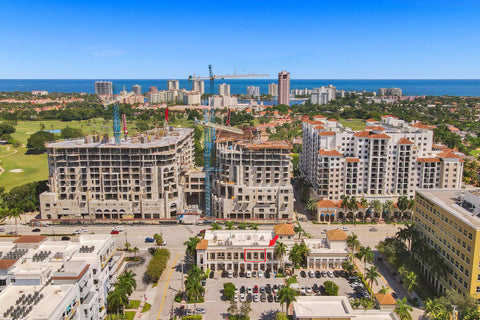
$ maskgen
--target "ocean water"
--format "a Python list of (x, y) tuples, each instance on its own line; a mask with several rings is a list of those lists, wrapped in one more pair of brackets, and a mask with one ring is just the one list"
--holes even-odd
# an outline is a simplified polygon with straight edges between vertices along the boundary
[[(379, 80), (315, 79), (291, 79), (291, 89), (310, 89), (331, 84), (335, 86), (340, 90), (359, 90), (376, 91), (380, 88), (384, 88), (397, 87), (402, 89), (404, 95), (445, 95), (468, 96), (480, 96), (480, 79), (472, 80), (415, 80), (401, 79)], [(45, 79), (31, 80), (33, 79), (0, 79), (0, 91), (19, 91), (46, 90), (50, 92), (81, 92), (94, 93), (94, 82), (99, 79), (59, 79), (55, 80)], [(237, 94), (246, 93), (246, 88), (250, 85), (259, 86), (261, 94), (268, 93), (268, 84), (277, 82), (277, 79), (228, 79), (224, 80), (215, 80), (214, 88), (214, 93), (218, 93), (218, 84), (222, 83), (226, 83), (230, 84), (232, 94), (239, 93)], [(142, 86), (142, 91), (146, 92), (150, 86), (156, 86), (159, 90), (163, 90), (167, 88), (167, 79), (116, 79), (111, 81), (113, 82), (117, 92), (122, 90), (125, 85), (127, 92), (131, 90), (132, 85), (138, 84)], [(191, 91), (192, 84), (187, 79), (179, 79), (180, 87)], [(205, 81), (205, 92), (210, 93), (210, 80)]]

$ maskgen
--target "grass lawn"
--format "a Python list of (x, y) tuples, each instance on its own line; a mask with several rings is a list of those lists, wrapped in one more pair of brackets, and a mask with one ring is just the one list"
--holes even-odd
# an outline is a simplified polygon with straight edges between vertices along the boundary
[(139, 307), (140, 303), (140, 301), (138, 300), (130, 300), (128, 305), (124, 307), (126, 308), (124, 309), (137, 309)]
[(151, 306), (149, 303), (145, 303), (144, 307), (143, 307), (141, 312), (144, 313), (142, 312), (146, 312), (150, 310)]
[(126, 311), (125, 314), (126, 317), (124, 317), (128, 320), (133, 320), (135, 316), (136, 312), (134, 311)]
[[(176, 127), (182, 127), (189, 128), (194, 127), (194, 121), (190, 120), (186, 120), (188, 119), (182, 116), (177, 116), (176, 114), (176, 118), (175, 121), (171, 121), (170, 120), (169, 125)], [(199, 121), (203, 121), (203, 117), (200, 118)]]
[[(25, 153), (27, 149), (25, 147), (21, 147), (14, 149), (7, 150), (6, 146), (0, 146), (0, 165), (4, 168), (5, 172), (2, 173), (0, 177), (0, 186), (4, 186), (8, 190), (15, 186), (46, 179), (48, 178), (48, 171), (47, 156), (46, 154), (36, 155), (26, 155)], [(9, 172), (15, 169), (20, 169), (24, 172)], [(18, 153), (13, 153), (15, 149)]]
[(366, 126), (365, 121), (366, 120), (358, 119), (340, 119), (340, 121), (339, 121), (344, 127), (348, 127), (355, 131), (364, 130)]
[(469, 153), (469, 155), (476, 157), (480, 154), (480, 150), (478, 149), (474, 150), (471, 150)]

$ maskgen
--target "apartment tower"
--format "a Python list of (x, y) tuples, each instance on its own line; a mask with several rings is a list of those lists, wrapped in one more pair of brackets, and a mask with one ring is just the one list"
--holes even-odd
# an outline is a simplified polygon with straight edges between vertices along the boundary
[(100, 95), (113, 95), (113, 83), (110, 81), (96, 81), (95, 84), (95, 94)]
[(281, 104), (289, 105), (290, 82), (290, 75), (287, 71), (283, 71), (278, 74), (278, 103)]

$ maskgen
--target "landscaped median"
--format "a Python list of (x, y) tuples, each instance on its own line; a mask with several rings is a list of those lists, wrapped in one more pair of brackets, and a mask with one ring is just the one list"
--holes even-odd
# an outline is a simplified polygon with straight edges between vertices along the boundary
[(144, 280), (148, 282), (158, 282), (159, 279), (167, 265), (167, 263), (170, 257), (170, 251), (167, 249), (158, 249), (154, 251), (153, 256), (148, 265), (146, 271), (144, 275)]

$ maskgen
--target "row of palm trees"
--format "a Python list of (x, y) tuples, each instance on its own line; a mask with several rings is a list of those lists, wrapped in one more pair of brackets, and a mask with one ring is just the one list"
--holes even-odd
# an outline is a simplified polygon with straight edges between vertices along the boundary
[(201, 281), (205, 274), (198, 268), (196, 264), (193, 264), (192, 268), (189, 270), (185, 284), (185, 289), (187, 301), (192, 300), (194, 301), (194, 306), (196, 310), (196, 304), (205, 291), (205, 288), (201, 285)]
[(118, 281), (114, 285), (114, 290), (109, 291), (107, 298), (107, 308), (110, 313), (114, 314), (116, 313), (118, 319), (120, 310), (124, 311), (125, 306), (129, 304), (129, 297), (137, 286), (135, 278), (136, 274), (131, 271), (127, 271), (126, 271), (118, 277)]

